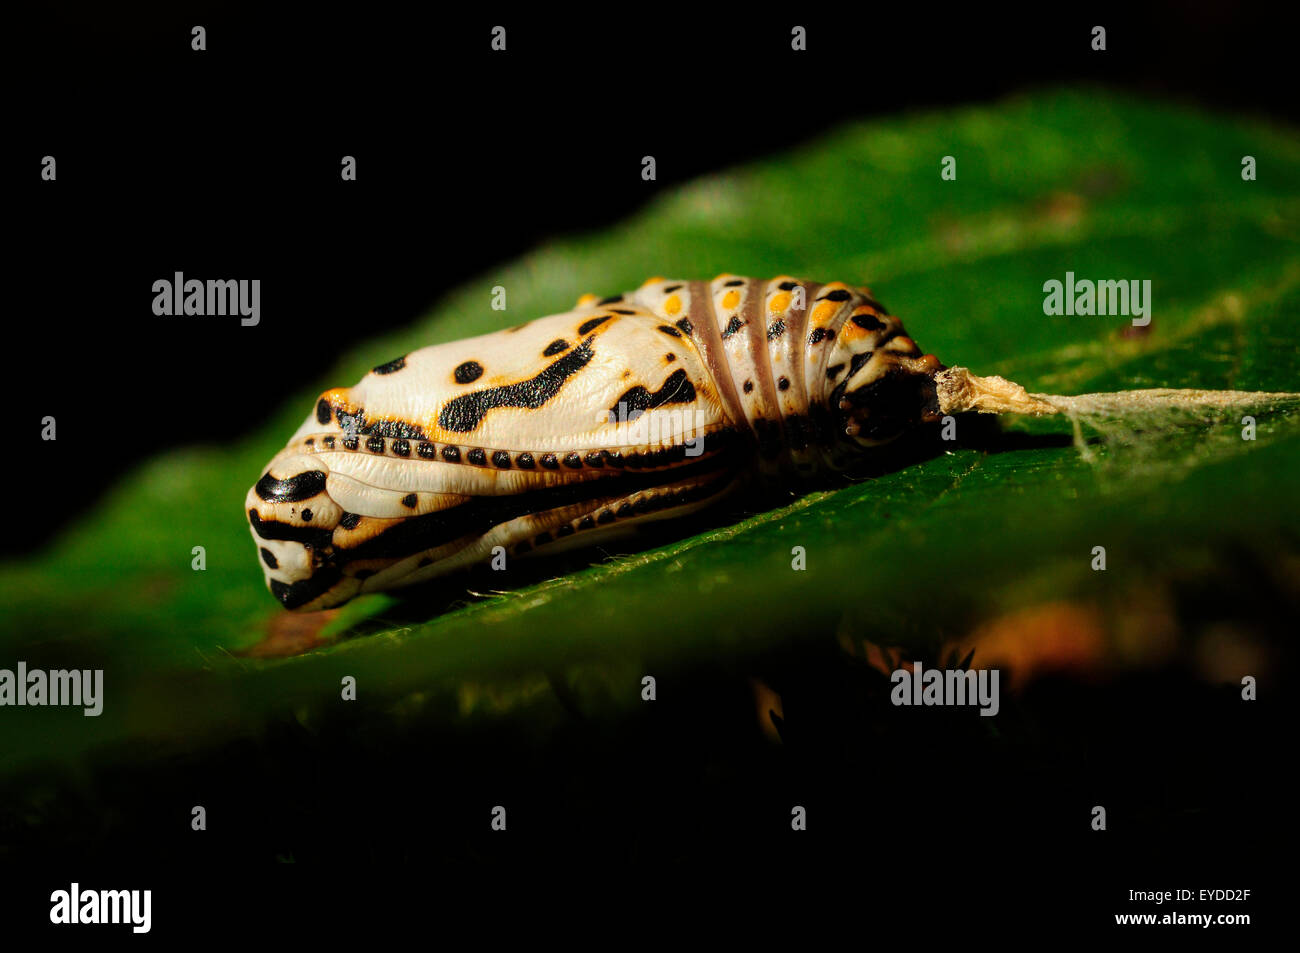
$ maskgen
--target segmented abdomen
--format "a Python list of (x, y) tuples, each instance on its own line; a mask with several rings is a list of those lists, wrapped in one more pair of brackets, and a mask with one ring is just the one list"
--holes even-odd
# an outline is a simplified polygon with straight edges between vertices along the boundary
[(920, 351), (869, 290), (835, 282), (821, 285), (784, 276), (765, 281), (726, 274), (709, 281), (676, 282), (653, 278), (624, 299), (668, 321), (692, 337), (717, 387), (729, 418), (750, 428), (758, 448), (758, 467), (770, 475), (785, 473), (811, 474), (824, 465), (838, 470), (844, 461), (835, 427), (834, 403), (851, 376), (864, 371), (866, 378), (886, 373), (888, 360), (881, 360), (876, 368), (865, 366), (876, 352), (920, 355)]

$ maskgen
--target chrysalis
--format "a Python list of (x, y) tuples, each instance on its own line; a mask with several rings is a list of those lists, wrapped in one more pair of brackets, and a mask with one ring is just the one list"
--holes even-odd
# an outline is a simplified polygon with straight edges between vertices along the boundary
[[(1072, 399), (1030, 394), (1001, 378), (979, 378), (923, 353), (867, 288), (781, 277), (766, 281), (723, 274), (709, 282), (651, 279), (634, 292), (603, 298), (583, 296), (575, 310), (488, 335), (421, 349), (376, 367), (355, 387), (328, 390), (246, 496), (246, 511), (271, 592), (290, 609), (321, 609), (341, 604), (359, 594), (405, 586), (500, 557), (531, 557), (604, 542), (647, 522), (687, 517), (754, 483), (790, 485), (847, 469), (909, 430), (959, 412), (1068, 413)], [(1231, 400), (1220, 392), (1138, 392), (1151, 400)]]

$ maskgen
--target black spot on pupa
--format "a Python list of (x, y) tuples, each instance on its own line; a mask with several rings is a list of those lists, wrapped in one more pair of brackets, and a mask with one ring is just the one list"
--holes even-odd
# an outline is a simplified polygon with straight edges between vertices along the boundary
[(827, 368), (826, 375), (828, 379), (833, 380), (840, 374), (844, 367), (844, 363), (838, 363)]
[(566, 537), (574, 534), (575, 531), (573, 526), (567, 523), (557, 527), (557, 535), (561, 537)]
[(541, 455), (540, 463), (543, 468), (553, 470), (558, 469), (559, 463), (555, 454), (549, 453)]
[(272, 552), (268, 549), (262, 546), (259, 551), (263, 560), (268, 567), (272, 569), (278, 569), (278, 561)]
[(392, 441), (391, 449), (394, 454), (401, 457), (408, 457), (410, 453), (410, 445), (408, 441), (404, 439), (398, 438)]
[(460, 461), (460, 451), (458, 447), (454, 446), (444, 446), (441, 452), (443, 459), (448, 462), (457, 463)]
[(808, 344), (817, 344), (831, 336), (829, 331), (825, 328), (818, 327), (814, 329), (810, 334), (808, 340)]
[(322, 442), (326, 449), (334, 449), (335, 445), (335, 437), (331, 436), (324, 437)]
[(816, 300), (828, 300), (834, 302), (843, 302), (849, 300), (852, 296), (849, 291), (842, 289), (838, 289), (828, 292)]
[(322, 398), (318, 402), (316, 406), (316, 418), (320, 424), (328, 424), (331, 419), (331, 415), (332, 411), (329, 403)]
[(523, 541), (516, 545), (515, 550), (516, 555), (524, 555), (532, 550), (532, 544), (527, 541)]
[(339, 522), (344, 529), (351, 530), (356, 528), (359, 524), (362, 518), (360, 514), (350, 513), (345, 512), (342, 515)]
[(657, 330), (674, 337), (681, 338), (681, 333), (676, 328), (668, 325), (661, 325)]
[(539, 546), (547, 544), (553, 541), (553, 538), (550, 532), (542, 532), (535, 537), (534, 544)]
[(597, 522), (601, 524), (607, 524), (615, 521), (616, 517), (614, 512), (610, 510), (602, 510), (597, 518)]
[(530, 470), (535, 468), (535, 459), (531, 453), (524, 452), (517, 455), (515, 462), (517, 467)]
[(682, 285), (677, 284), (675, 285), (668, 286), (662, 289), (664, 294), (670, 294), (681, 289)]
[(588, 515), (579, 520), (577, 528), (585, 530), (594, 528), (596, 524), (594, 519), (592, 516)]
[(683, 318), (675, 322), (677, 328), (684, 334), (688, 336), (693, 336), (693, 325), (689, 318)]
[(417, 568), (423, 568), (433, 564), (432, 558), (426, 556), (421, 558), (417, 564)]
[(599, 468), (603, 468), (605, 464), (604, 456), (602, 451), (598, 450), (588, 453), (584, 459), (588, 466)]
[(507, 451), (501, 450), (496, 450), (492, 456), (492, 461), (495, 466), (500, 469), (508, 469), (511, 465), (511, 460), (510, 455)]
[(777, 320), (767, 329), (767, 339), (771, 341), (775, 340), (783, 335), (786, 329), (786, 326), (783, 320)]
[(782, 391), (788, 390), (790, 386), (790, 382), (788, 378), (784, 376), (781, 376), (778, 381), (778, 389)]
[(372, 368), (372, 373), (379, 375), (386, 375), (404, 369), (407, 357), (403, 356)]
[(601, 299), (597, 302), (597, 306), (605, 306), (623, 301), (623, 297), (621, 294), (607, 297)]
[(579, 455), (575, 452), (571, 452), (564, 457), (563, 460), (564, 465), (572, 469), (580, 469), (582, 465)]
[(382, 437), (372, 436), (367, 439), (366, 444), (368, 450), (373, 453), (382, 454), (385, 448), (385, 442)]
[(581, 324), (578, 329), (579, 335), (585, 335), (610, 319), (609, 316), (601, 316), (601, 317), (589, 319)]
[(413, 493), (409, 493), (400, 500), (401, 504), (408, 508), (415, 508), (418, 502), (417, 494)]
[(486, 452), (481, 449), (475, 448), (467, 451), (466, 458), (470, 464), (485, 466), (487, 463)]
[(744, 284), (744, 279), (733, 279), (725, 282), (723, 287), (736, 287), (740, 286)]
[(304, 442), (306, 446), (310, 447), (314, 447), (315, 442), (314, 438), (307, 438)]
[(729, 322), (721, 334), (721, 337), (724, 341), (739, 331), (745, 325), (738, 316), (733, 315)]
[(854, 315), (851, 320), (858, 327), (868, 331), (875, 331), (884, 330), (885, 324), (879, 320), (876, 316), (868, 314)]
[(752, 392), (754, 388), (753, 380), (746, 380), (743, 385), (743, 389), (744, 393), (748, 394)]
[(420, 442), (417, 447), (417, 455), (423, 459), (435, 459), (436, 455), (436, 446), (428, 442)]
[(459, 384), (468, 384), (473, 382), (483, 375), (484, 370), (481, 364), (476, 361), (471, 360), (462, 363), (455, 368), (454, 373), (454, 379)]
[(612, 312), (616, 314), (628, 316), (637, 314), (634, 310), (619, 309), (611, 309)]
[(355, 436), (345, 436), (342, 441), (342, 444), (344, 448), (350, 451), (354, 451), (358, 449), (359, 443), (359, 438)]
[(676, 361), (675, 353), (670, 352), (665, 355), (665, 361), (669, 363)]
[(617, 515), (620, 517), (627, 517), (632, 516), (634, 512), (632, 504), (628, 502), (624, 502), (617, 508)]
[(779, 284), (778, 288), (783, 291), (793, 291), (797, 286), (797, 282), (791, 281), (786, 281)]
[(548, 357), (563, 352), (569, 348), (568, 342), (562, 339), (556, 339), (547, 346), (543, 351), (543, 355)]
[(307, 522), (311, 522), (314, 515), (310, 508), (304, 508), (300, 514), (302, 521)]

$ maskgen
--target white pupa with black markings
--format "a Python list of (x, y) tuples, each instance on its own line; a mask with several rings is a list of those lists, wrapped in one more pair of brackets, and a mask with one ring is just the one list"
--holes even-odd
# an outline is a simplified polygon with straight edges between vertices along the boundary
[(753, 480), (791, 483), (844, 467), (919, 423), (936, 418), (933, 376), (943, 366), (920, 350), (866, 288), (779, 278), (765, 281), (722, 274), (711, 282), (652, 279), (634, 292), (603, 298), (583, 296), (575, 310), (491, 334), (417, 350), (371, 370), (355, 387), (328, 390), (249, 492), (245, 507), (269, 587), (288, 609), (320, 609), (339, 605), (359, 594), (405, 586), (488, 561), (498, 545), (514, 559), (606, 542), (649, 521), (689, 517)]

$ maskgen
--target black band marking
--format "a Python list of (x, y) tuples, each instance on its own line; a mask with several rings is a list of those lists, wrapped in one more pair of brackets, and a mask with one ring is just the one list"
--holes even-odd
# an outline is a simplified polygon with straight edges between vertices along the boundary
[(335, 567), (322, 567), (307, 579), (289, 585), (279, 580), (270, 579), (270, 588), (274, 596), (288, 609), (294, 609), (309, 603), (325, 593), (342, 579), (341, 572)]
[(592, 338), (588, 338), (579, 346), (571, 350), (531, 379), (504, 386), (487, 389), (463, 395), (448, 402), (439, 414), (439, 425), (448, 432), (466, 433), (476, 429), (490, 410), (503, 407), (538, 409), (558, 394), (566, 380), (587, 365), (593, 356)]
[(330, 544), (332, 537), (332, 530), (301, 527), (275, 520), (262, 520), (255, 509), (248, 510), (251, 525), (259, 537), (268, 540), (283, 540), (297, 542), (316, 548), (322, 548)]
[(324, 491), (326, 483), (326, 472), (319, 470), (307, 470), (285, 479), (276, 479), (268, 471), (256, 484), (255, 491), (260, 498), (269, 502), (294, 502), (309, 499)]
[(668, 403), (692, 403), (696, 398), (696, 392), (684, 369), (679, 369), (669, 376), (659, 390), (653, 393), (649, 392), (644, 386), (638, 385), (625, 392), (610, 412), (616, 419), (626, 422), (634, 421), (645, 411), (657, 408)]

